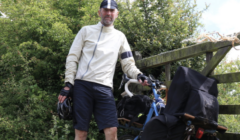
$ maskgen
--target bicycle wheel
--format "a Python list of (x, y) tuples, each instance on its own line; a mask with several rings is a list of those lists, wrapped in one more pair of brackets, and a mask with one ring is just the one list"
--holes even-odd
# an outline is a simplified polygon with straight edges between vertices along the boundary
[(118, 138), (118, 140), (134, 140), (135, 136), (127, 134), (128, 135), (124, 135)]

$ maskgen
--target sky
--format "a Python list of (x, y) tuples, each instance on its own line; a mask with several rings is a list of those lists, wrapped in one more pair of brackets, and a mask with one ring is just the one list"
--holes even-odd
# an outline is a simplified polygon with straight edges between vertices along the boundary
[[(202, 33), (215, 32), (219, 32), (220, 34), (227, 35), (232, 34), (238, 32), (240, 32), (240, 19), (238, 14), (239, 12), (240, 0), (197, 0), (197, 9), (200, 10), (204, 9), (205, 5), (205, 4), (210, 5), (207, 11), (204, 12), (202, 16), (201, 22), (205, 25), (203, 28), (199, 28), (199, 31)], [(233, 47), (228, 54), (226, 56), (228, 61), (234, 60), (238, 58), (240, 59), (240, 50), (235, 50)], [(240, 45), (235, 48), (240, 49)]]

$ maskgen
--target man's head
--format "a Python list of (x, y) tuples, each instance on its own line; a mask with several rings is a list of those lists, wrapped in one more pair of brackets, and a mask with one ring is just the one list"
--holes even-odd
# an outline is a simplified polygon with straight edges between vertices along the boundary
[(105, 26), (112, 26), (114, 21), (118, 16), (118, 12), (119, 13), (117, 9), (118, 8), (117, 3), (113, 0), (103, 0), (100, 6), (100, 8), (98, 12), (98, 13), (101, 18), (101, 23)]

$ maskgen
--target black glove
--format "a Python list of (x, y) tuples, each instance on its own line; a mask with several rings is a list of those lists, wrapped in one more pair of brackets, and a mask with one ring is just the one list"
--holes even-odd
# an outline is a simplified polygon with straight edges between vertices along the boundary
[(144, 82), (146, 79), (148, 82), (148, 77), (143, 74), (138, 74), (137, 77), (138, 82), (141, 78), (142, 82)]
[[(69, 82), (65, 83), (65, 85), (63, 89), (60, 91), (60, 95), (68, 97), (70, 96), (70, 93), (73, 87), (74, 86), (70, 83)], [(67, 87), (69, 87), (69, 90), (65, 90), (64, 88)]]

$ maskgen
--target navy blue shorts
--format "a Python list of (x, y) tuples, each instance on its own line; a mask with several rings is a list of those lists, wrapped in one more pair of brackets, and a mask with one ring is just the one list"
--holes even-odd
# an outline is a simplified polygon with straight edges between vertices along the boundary
[(117, 114), (115, 102), (113, 94), (111, 88), (103, 85), (91, 82), (79, 80), (75, 80), (73, 95), (73, 118), (74, 128), (78, 130), (87, 131), (88, 131), (89, 127), (89, 124), (93, 113), (96, 122), (99, 129), (99, 131), (101, 131), (106, 128), (113, 127), (118, 127)]

